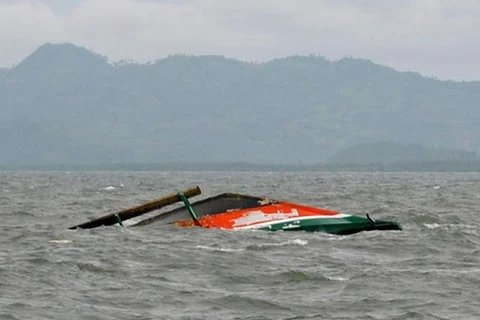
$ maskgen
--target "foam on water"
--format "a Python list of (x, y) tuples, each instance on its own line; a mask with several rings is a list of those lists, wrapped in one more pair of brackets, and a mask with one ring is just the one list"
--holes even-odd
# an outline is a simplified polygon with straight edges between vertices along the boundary
[(437, 223), (434, 223), (430, 224), (424, 223), (423, 225), (429, 229), (434, 229), (443, 228), (446, 227)]
[(48, 242), (52, 243), (63, 244), (67, 244), (72, 242), (71, 240), (63, 239), (61, 240), (51, 240)]
[(328, 276), (327, 274), (326, 278), (333, 281), (348, 281), (349, 279), (348, 277), (334, 276)]
[(238, 252), (243, 251), (246, 249), (231, 248), (227, 248), (211, 246), (197, 245), (194, 247), (203, 250), (211, 251), (230, 252)]

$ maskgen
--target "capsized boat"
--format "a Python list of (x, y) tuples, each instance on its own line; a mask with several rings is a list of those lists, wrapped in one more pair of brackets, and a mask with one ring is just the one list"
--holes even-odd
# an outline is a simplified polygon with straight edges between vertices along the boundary
[(191, 189), (149, 202), (143, 205), (122, 211), (113, 215), (106, 216), (71, 228), (90, 228), (102, 225), (121, 224), (125, 220), (141, 214), (155, 210), (162, 206), (176, 202), (182, 201), (184, 205), (168, 211), (163, 212), (134, 224), (131, 226), (142, 226), (154, 223), (162, 225), (172, 224), (181, 227), (191, 227), (196, 226), (206, 228), (216, 228), (228, 230), (256, 229), (272, 231), (282, 230), (287, 231), (316, 231), (342, 235), (352, 234), (363, 231), (380, 230), (402, 230), (401, 226), (397, 222), (382, 220), (374, 220), (367, 213), (366, 217), (341, 213), (328, 209), (314, 207), (285, 201), (273, 200), (268, 198), (234, 193), (224, 193), (191, 203), (187, 198), (200, 194), (200, 188)]

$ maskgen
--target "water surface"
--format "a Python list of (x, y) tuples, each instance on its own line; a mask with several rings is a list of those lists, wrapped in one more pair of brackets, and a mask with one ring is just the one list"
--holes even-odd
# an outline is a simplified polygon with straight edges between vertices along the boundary
[[(315, 173), (157, 172), (0, 172), (0, 319), (480, 319), (480, 174), (464, 173)], [(69, 226), (145, 202), (199, 184), (204, 193), (191, 201), (227, 191), (264, 196), (334, 209), (349, 214), (371, 213), (374, 218), (396, 220), (404, 227), (404, 231), (375, 231), (346, 236), (299, 232), (228, 231), (153, 225), (133, 228), (114, 226), (88, 230), (67, 230)]]

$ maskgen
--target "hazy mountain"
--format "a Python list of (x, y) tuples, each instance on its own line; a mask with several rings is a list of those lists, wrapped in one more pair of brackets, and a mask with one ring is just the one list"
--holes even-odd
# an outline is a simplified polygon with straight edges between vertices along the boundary
[(295, 56), (257, 64), (247, 63), (218, 56), (173, 56), (143, 65), (125, 62), (112, 64), (104, 57), (70, 44), (45, 44), (16, 66), (7, 70), (0, 70), (0, 163), (61, 163), (198, 162), (319, 163), (348, 147), (380, 140), (406, 144), (413, 143), (433, 148), (463, 149), (476, 152), (480, 151), (480, 82), (449, 82), (425, 78), (415, 73), (402, 73), (366, 60), (347, 58), (333, 62), (317, 56)]
[(382, 141), (377, 142), (363, 143), (347, 148), (338, 152), (327, 160), (328, 163), (337, 164), (391, 164), (414, 163), (442, 161), (449, 162), (460, 162), (462, 163), (476, 161), (478, 160), (477, 153), (470, 151), (451, 149), (442, 149), (427, 147), (415, 144), (405, 144)]

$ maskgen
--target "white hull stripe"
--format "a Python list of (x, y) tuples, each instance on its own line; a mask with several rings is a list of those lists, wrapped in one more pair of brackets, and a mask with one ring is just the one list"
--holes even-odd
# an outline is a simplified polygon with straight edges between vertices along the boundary
[[(334, 215), (329, 216), (325, 215), (320, 215), (304, 216), (282, 219), (265, 221), (265, 222), (254, 223), (247, 225), (242, 226), (234, 227), (234, 229), (250, 229), (267, 227), (271, 225), (282, 223), (295, 223), (295, 221), (307, 220), (320, 219), (339, 219), (339, 220), (344, 218), (351, 217), (351, 215), (345, 214), (340, 214), (342, 213)], [(294, 226), (296, 225), (292, 225), (292, 227)]]

